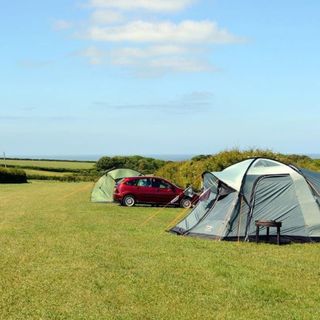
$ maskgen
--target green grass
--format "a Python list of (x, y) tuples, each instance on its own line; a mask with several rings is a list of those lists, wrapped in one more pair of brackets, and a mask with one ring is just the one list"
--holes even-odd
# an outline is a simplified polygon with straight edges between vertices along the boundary
[[(95, 204), (88, 202), (93, 183), (33, 182), (25, 185), (0, 185), (0, 319), (199, 319), (320, 319), (320, 270), (319, 263), (320, 245), (313, 244), (277, 246), (264, 244), (220, 242), (171, 235), (163, 231), (168, 224), (182, 209), (158, 209), (146, 207), (123, 208), (113, 204)], [(145, 220), (155, 213), (159, 213), (148, 224), (142, 225)]]
[(0, 159), (0, 168), (5, 166), (5, 165), (9, 168), (17, 168), (22, 169), (26, 172), (28, 180), (46, 180), (69, 181), (93, 181), (97, 180), (99, 174), (94, 170), (94, 162), (63, 161), (45, 160), (23, 160), (7, 159), (5, 162), (4, 159)]

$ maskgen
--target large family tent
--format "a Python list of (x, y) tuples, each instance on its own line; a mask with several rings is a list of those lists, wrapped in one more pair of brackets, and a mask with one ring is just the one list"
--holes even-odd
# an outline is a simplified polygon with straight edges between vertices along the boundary
[[(249, 241), (254, 238), (256, 229), (255, 220), (274, 220), (282, 223), (281, 234), (282, 241), (320, 241), (320, 173), (293, 167), (274, 160), (262, 158), (255, 158), (242, 161), (227, 168), (220, 172), (203, 173), (203, 191), (199, 198), (199, 202), (189, 215), (169, 231), (182, 235), (198, 236), (222, 240), (244, 240)], [(271, 240), (276, 233), (276, 229), (271, 227), (270, 232)]]
[(96, 183), (92, 191), (91, 196), (91, 202), (113, 202), (113, 192), (116, 182), (117, 182), (126, 177), (140, 176), (142, 174), (134, 170), (128, 169), (115, 169), (104, 174)]

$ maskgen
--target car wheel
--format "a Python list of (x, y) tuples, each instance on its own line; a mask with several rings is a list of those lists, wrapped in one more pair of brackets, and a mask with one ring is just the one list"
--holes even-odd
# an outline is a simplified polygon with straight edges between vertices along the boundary
[(185, 208), (190, 208), (192, 204), (191, 199), (187, 198), (183, 198), (180, 202), (180, 207)]
[(135, 198), (131, 195), (126, 195), (123, 200), (122, 202), (125, 206), (130, 207), (134, 206), (135, 204)]

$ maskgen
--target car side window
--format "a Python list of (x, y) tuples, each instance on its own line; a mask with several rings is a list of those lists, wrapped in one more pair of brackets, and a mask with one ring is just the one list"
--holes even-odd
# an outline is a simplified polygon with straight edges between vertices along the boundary
[(170, 189), (171, 187), (171, 185), (166, 182), (161, 180), (160, 183), (159, 187), (162, 189)]
[(133, 179), (135, 180), (130, 180), (126, 182), (126, 185), (133, 186), (137, 185), (137, 179)]
[(159, 188), (160, 186), (160, 181), (157, 179), (153, 178), (152, 181), (152, 187), (155, 188)]
[(146, 187), (151, 187), (151, 180), (147, 178), (143, 178), (145, 179), (139, 179), (137, 185), (137, 186)]

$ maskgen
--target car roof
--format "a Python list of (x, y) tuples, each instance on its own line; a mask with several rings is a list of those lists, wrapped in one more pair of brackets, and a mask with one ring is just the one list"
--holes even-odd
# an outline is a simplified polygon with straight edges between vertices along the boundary
[(172, 182), (162, 177), (154, 176), (136, 176), (134, 177), (128, 177), (123, 179), (133, 180), (136, 179), (153, 178), (157, 179), (162, 180), (176, 187), (176, 188), (183, 189)]
[(130, 180), (134, 179), (138, 179), (153, 178), (158, 179), (170, 182), (171, 181), (169, 181), (166, 179), (161, 177), (155, 176), (136, 176), (134, 177), (128, 177), (125, 179), (130, 179)]

